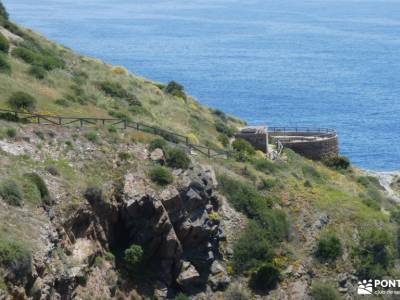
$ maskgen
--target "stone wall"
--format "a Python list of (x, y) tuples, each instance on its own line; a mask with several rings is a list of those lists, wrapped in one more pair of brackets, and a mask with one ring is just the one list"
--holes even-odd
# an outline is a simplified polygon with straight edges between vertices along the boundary
[(325, 138), (321, 139), (306, 141), (292, 141), (294, 142), (286, 141), (288, 142), (282, 141), (283, 146), (290, 149), (303, 156), (313, 160), (320, 160), (326, 157), (331, 156), (335, 156), (339, 155), (338, 139), (336, 133), (330, 137)]
[(257, 133), (251, 134), (238, 132), (235, 136), (237, 138), (241, 138), (247, 141), (257, 150), (259, 150), (265, 153), (268, 153), (268, 136), (266, 132), (264, 133)]

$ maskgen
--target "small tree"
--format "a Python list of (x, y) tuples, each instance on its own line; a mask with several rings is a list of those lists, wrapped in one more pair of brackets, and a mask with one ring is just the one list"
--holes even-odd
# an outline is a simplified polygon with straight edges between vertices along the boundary
[(16, 92), (11, 95), (11, 96), (8, 101), (8, 103), (13, 109), (20, 110), (26, 110), (31, 111), (35, 109), (36, 105), (36, 99), (32, 96), (24, 92)]
[(322, 235), (319, 240), (317, 249), (316, 254), (317, 257), (322, 260), (328, 260), (332, 261), (334, 260), (342, 254), (342, 246), (340, 241), (335, 234), (331, 233), (327, 233), (327, 234)]
[(134, 244), (129, 247), (129, 248), (125, 250), (124, 254), (124, 258), (127, 264), (128, 269), (131, 271), (135, 273), (138, 271), (141, 266), (143, 262), (144, 252), (141, 246), (139, 245)]
[(186, 99), (186, 95), (184, 91), (184, 87), (180, 84), (174, 81), (172, 81), (168, 83), (168, 84), (165, 88), (165, 92), (174, 96), (184, 99)]

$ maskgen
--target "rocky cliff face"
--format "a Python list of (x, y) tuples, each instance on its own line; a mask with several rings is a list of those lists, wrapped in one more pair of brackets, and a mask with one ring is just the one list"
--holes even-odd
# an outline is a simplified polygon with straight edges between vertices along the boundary
[[(177, 171), (177, 184), (158, 191), (149, 188), (144, 177), (135, 173), (125, 174), (122, 190), (112, 186), (111, 198), (107, 198), (100, 188), (88, 188), (85, 193), (88, 203), (75, 211), (64, 223), (57, 227), (58, 236), (54, 240), (54, 246), (58, 248), (56, 255), (52, 255), (45, 261), (36, 263), (32, 274), (36, 290), (34, 299), (70, 299), (78, 297), (87, 288), (92, 288), (96, 291), (93, 295), (114, 296), (119, 284), (117, 272), (122, 262), (117, 259), (115, 264), (108, 262), (97, 263), (95, 258), (110, 252), (116, 253), (132, 244), (141, 245), (145, 250), (147, 260), (146, 268), (153, 280), (155, 292), (156, 298), (163, 299), (180, 290), (191, 294), (209, 290), (213, 291), (225, 288), (230, 280), (222, 263), (218, 262), (221, 257), (218, 243), (226, 238), (217, 216), (219, 208), (219, 197), (214, 190), (216, 183), (212, 170), (199, 167), (195, 167), (184, 172)], [(130, 292), (131, 283), (127, 280), (122, 290)]]

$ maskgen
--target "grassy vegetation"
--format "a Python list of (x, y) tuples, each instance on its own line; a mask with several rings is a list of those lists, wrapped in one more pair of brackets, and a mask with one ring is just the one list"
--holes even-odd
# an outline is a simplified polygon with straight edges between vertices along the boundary
[(159, 166), (156, 166), (151, 169), (149, 174), (152, 181), (160, 185), (167, 185), (173, 182), (173, 176), (170, 170), (167, 168)]
[(327, 233), (321, 236), (320, 237), (316, 253), (316, 256), (320, 259), (324, 261), (332, 261), (339, 257), (342, 253), (342, 246), (340, 241), (336, 235), (331, 233)]
[(324, 283), (319, 282), (315, 282), (312, 286), (311, 295), (312, 296), (314, 300), (340, 300), (341, 298), (338, 293), (331, 285)]
[(23, 200), (23, 194), (21, 188), (17, 182), (11, 179), (4, 179), (0, 184), (0, 195), (7, 204), (15, 206), (22, 206)]
[(32, 183), (39, 193), (40, 197), (42, 203), (49, 204), (51, 204), (52, 201), (47, 187), (45, 182), (44, 181), (38, 174), (34, 173), (28, 173), (23, 176)]
[(19, 261), (23, 261), (27, 259), (30, 260), (31, 254), (30, 250), (22, 243), (18, 241), (12, 240), (0, 239), (0, 266), (8, 268), (9, 267), (13, 264), (18, 262)]
[(0, 73), (3, 73), (9, 75), (11, 74), (11, 66), (9, 62), (8, 63), (8, 58), (4, 55), (0, 53)]
[(0, 52), (8, 53), (10, 47), (10, 43), (9, 42), (5, 37), (4, 35), (0, 33)]
[(218, 134), (215, 123), (219, 122), (218, 128), (225, 128), (231, 136), (236, 127), (242, 126), (244, 122), (224, 114), (217, 114), (212, 110), (201, 105), (193, 98), (185, 94), (183, 86), (173, 81), (166, 85), (147, 80), (129, 73), (126, 69), (109, 65), (101, 61), (87, 57), (80, 56), (69, 49), (62, 47), (47, 40), (41, 36), (7, 21), (3, 18), (3, 23), (6, 28), (24, 39), (24, 43), (15, 44), (11, 55), (0, 55), (0, 108), (15, 108), (8, 100), (13, 93), (22, 92), (30, 95), (36, 99), (36, 105), (33, 109), (42, 113), (58, 114), (79, 116), (110, 117), (110, 116), (143, 122), (163, 128), (172, 130), (180, 134), (195, 136), (200, 144), (208, 142), (217, 147), (223, 147), (218, 139)]

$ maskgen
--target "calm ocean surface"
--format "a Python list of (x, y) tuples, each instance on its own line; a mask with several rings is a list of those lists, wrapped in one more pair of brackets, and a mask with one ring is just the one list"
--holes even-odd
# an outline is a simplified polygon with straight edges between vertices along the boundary
[(334, 127), (340, 134), (342, 152), (350, 157), (354, 164), (372, 170), (400, 170), (400, 1), (346, 0), (321, 0), (309, 1), (287, 0), (274, 1), (264, 0), (149, 0), (145, 1), (127, 0), (3, 0), (14, 20), (84, 54), (97, 57), (114, 64), (124, 65), (137, 74), (164, 82), (174, 79), (184, 84), (187, 91), (203, 103), (242, 117), (252, 124), (264, 123), (273, 126), (301, 126)]

